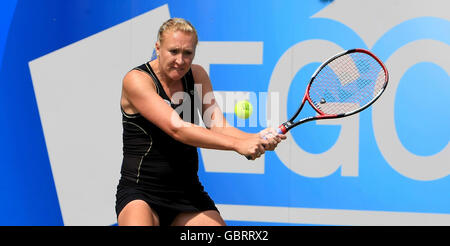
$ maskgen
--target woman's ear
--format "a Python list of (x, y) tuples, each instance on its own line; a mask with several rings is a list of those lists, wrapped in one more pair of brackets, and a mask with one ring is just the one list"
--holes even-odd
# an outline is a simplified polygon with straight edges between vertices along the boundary
[(159, 56), (160, 52), (160, 43), (158, 40), (155, 44), (155, 49), (157, 57)]

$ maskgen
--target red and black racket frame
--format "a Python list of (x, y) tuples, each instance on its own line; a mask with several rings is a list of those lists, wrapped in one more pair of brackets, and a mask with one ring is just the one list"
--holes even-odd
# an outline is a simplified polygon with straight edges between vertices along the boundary
[[(315, 120), (340, 118), (352, 115), (360, 112), (372, 105), (381, 95), (385, 90), (388, 83), (389, 77), (388, 72), (385, 66), (381, 60), (375, 55), (371, 52), (367, 50), (358, 48), (359, 49), (352, 49), (341, 52), (330, 58), (317, 68), (312, 76), (308, 85), (300, 106), (294, 115), (287, 121), (281, 124), (278, 128), (278, 134), (286, 134), (288, 131), (297, 126), (304, 123)], [(368, 103), (362, 107), (356, 110), (350, 112), (339, 114), (331, 115), (323, 112), (315, 106), (311, 99), (309, 95), (309, 91), (312, 84), (318, 73), (328, 64), (339, 57), (348, 54), (356, 52), (366, 53), (377, 61), (382, 67), (385, 73), (386, 80), (382, 88), (378, 94)], [(295, 118), (298, 116), (304, 105), (306, 100), (318, 114), (318, 115), (306, 118), (296, 122), (294, 122)]]

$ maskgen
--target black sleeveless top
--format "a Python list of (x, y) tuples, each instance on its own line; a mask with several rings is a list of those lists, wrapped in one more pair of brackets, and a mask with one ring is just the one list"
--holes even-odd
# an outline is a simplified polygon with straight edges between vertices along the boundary
[[(197, 174), (198, 170), (198, 157), (197, 148), (177, 141), (163, 131), (138, 113), (136, 114), (126, 114), (122, 109), (123, 127), (123, 161), (121, 169), (121, 177), (120, 184), (136, 186), (146, 190), (152, 201), (158, 204), (190, 204), (189, 195), (204, 191)], [(194, 81), (191, 69), (182, 79), (185, 96), (181, 104), (175, 104), (171, 103), (171, 99), (167, 96), (161, 84), (149, 63), (147, 63), (135, 68), (148, 74), (153, 80), (156, 86), (157, 92), (170, 106), (178, 112), (181, 118), (192, 123), (196, 122), (195, 116), (197, 115), (194, 106)], [(190, 114), (188, 118), (186, 114)]]

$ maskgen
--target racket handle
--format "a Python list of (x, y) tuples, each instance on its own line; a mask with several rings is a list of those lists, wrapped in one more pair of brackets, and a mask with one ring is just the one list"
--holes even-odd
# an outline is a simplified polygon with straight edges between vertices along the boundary
[[(280, 134), (284, 134), (283, 130), (280, 128), (281, 126), (277, 128), (277, 133)], [(283, 125), (283, 127), (284, 127), (284, 126)]]
[(280, 134), (286, 134), (287, 130), (285, 125), (283, 124), (281, 124), (277, 129), (277, 133)]
[[(283, 132), (283, 127), (284, 129), (286, 128), (282, 125), (281, 125), (275, 130), (277, 130), (277, 134), (285, 134), (285, 132)], [(251, 160), (251, 156), (247, 156), (245, 157), (249, 160)], [(264, 136), (261, 138), (264, 138), (266, 140), (268, 139)]]

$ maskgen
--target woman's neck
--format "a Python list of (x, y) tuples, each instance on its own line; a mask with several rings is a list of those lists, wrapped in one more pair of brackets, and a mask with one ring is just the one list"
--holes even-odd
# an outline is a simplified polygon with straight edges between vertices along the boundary
[(168, 86), (175, 84), (180, 81), (178, 80), (173, 80), (163, 72), (161, 71), (159, 61), (156, 59), (152, 61), (151, 60), (150, 64), (155, 73), (160, 81), (162, 83)]

